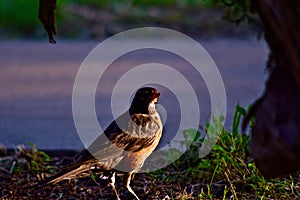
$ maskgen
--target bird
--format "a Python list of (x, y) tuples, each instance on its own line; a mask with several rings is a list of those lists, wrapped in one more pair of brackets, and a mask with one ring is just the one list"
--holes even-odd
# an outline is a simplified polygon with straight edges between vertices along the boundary
[(162, 135), (163, 129), (163, 125), (157, 110), (158, 99), (160, 94), (155, 88), (149, 87), (143, 87), (138, 89), (133, 99), (129, 109), (115, 120), (104, 130), (104, 134), (100, 134), (88, 148), (79, 153), (80, 160), (66, 167), (59, 173), (45, 180), (43, 184), (44, 185), (54, 184), (65, 179), (72, 179), (90, 175), (92, 170), (95, 170), (105, 172), (110, 180), (110, 184), (117, 200), (121, 199), (115, 186), (115, 177), (116, 173), (123, 173), (127, 190), (138, 200), (139, 198), (130, 186), (132, 175), (140, 170), (148, 156), (156, 149)]

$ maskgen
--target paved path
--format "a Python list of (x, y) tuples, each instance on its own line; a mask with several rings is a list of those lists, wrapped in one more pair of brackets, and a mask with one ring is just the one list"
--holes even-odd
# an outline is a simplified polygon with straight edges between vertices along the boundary
[[(0, 46), (0, 143), (10, 147), (20, 144), (35, 143), (40, 149), (81, 149), (82, 145), (76, 131), (72, 116), (72, 89), (76, 73), (85, 57), (98, 43), (94, 42), (71, 42), (61, 41), (56, 45), (50, 45), (45, 42), (27, 41), (1, 41)], [(201, 42), (217, 64), (223, 78), (227, 93), (228, 113), (226, 121), (226, 127), (230, 127), (234, 106), (238, 102), (245, 107), (262, 93), (265, 76), (264, 67), (267, 55), (267, 51), (265, 45), (262, 41), (229, 39), (217, 39), (215, 40)], [(124, 68), (113, 68), (108, 72), (101, 88), (98, 88), (96, 99), (96, 107), (101, 119), (101, 125), (106, 126), (111, 120), (110, 110), (107, 103), (110, 86), (118, 77), (126, 67), (141, 62), (145, 62), (149, 58), (141, 56), (137, 59), (136, 55), (129, 55), (128, 59), (120, 62)], [(199, 87), (199, 92), (201, 115), (202, 124), (209, 117), (209, 96), (203, 85)], [(168, 120), (164, 144), (172, 137), (172, 127), (176, 127), (176, 120)], [(183, 64), (169, 55), (165, 55), (162, 59), (167, 64), (177, 66)], [(192, 83), (202, 82), (187, 69), (185, 72)], [(160, 98), (163, 104), (169, 104), (171, 93)], [(167, 110), (170, 117), (172, 110)]]

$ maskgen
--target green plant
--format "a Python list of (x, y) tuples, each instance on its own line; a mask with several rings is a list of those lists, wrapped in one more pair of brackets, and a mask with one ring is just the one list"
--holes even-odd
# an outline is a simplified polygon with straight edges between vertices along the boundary
[(212, 0), (213, 3), (215, 7), (218, 7), (224, 10), (224, 14), (223, 18), (230, 21), (235, 23), (238, 25), (242, 22), (248, 22), (256, 24), (260, 24), (259, 19), (255, 10), (252, 4), (251, 0)]
[(2, 28), (9, 32), (10, 36), (14, 36), (18, 35), (22, 32), (24, 36), (29, 36), (33, 34), (36, 30), (37, 27), (41, 25), (38, 19), (38, 1), (34, 0), (13, 0), (15, 1), (7, 0), (0, 0), (0, 24)]
[[(220, 24), (219, 19), (214, 19), (211, 23), (212, 17), (207, 20), (206, 14), (202, 15), (202, 9), (216, 10), (213, 1), (205, 0), (148, 0), (131, 0), (127, 1), (113, 0), (61, 0), (57, 2), (57, 8), (55, 11), (58, 36), (61, 37), (74, 38), (82, 36), (90, 38), (96, 37), (108, 36), (117, 32), (110, 30), (118, 25), (118, 31), (141, 26), (149, 26), (179, 27), (179, 31), (184, 31), (185, 27), (189, 27), (209, 31), (214, 31), (217, 24)], [(0, 0), (0, 36), (7, 38), (23, 37), (28, 38), (37, 38), (46, 36), (46, 32), (43, 27), (38, 18), (38, 11), (39, 1), (35, 0)]]
[(35, 175), (45, 171), (51, 172), (53, 170), (52, 169), (51, 165), (48, 164), (51, 160), (50, 156), (45, 153), (44, 151), (38, 150), (34, 144), (30, 143), (29, 142), (29, 146), (32, 148), (27, 148), (23, 145), (21, 145), (17, 146), (16, 153), (18, 159), (20, 159), (24, 158), (27, 162), (27, 167), (30, 172)]
[[(265, 180), (257, 168), (254, 161), (251, 157), (250, 146), (251, 135), (241, 134), (239, 129), (242, 118), (246, 113), (246, 109), (237, 104), (235, 111), (231, 132), (227, 131), (223, 126), (223, 117), (217, 117), (213, 118), (213, 123), (205, 125), (203, 134), (196, 130), (190, 129), (185, 131), (186, 139), (192, 141), (190, 148), (187, 152), (171, 165), (167, 168), (151, 173), (156, 178), (163, 177), (163, 181), (173, 182), (177, 183), (179, 182), (185, 185), (190, 184), (193, 188), (198, 188), (197, 192), (193, 192), (193, 198), (188, 199), (233, 199), (284, 199), (299, 198), (300, 185), (299, 181), (298, 174), (281, 178), (269, 180)], [(204, 139), (200, 135), (207, 134), (208, 130), (212, 133), (215, 131), (220, 131), (219, 137), (218, 141), (214, 146), (210, 153), (205, 158), (199, 159), (198, 154)], [(187, 195), (185, 190), (181, 195)], [(186, 144), (190, 144), (190, 141), (187, 141)], [(184, 145), (184, 142), (179, 143)]]

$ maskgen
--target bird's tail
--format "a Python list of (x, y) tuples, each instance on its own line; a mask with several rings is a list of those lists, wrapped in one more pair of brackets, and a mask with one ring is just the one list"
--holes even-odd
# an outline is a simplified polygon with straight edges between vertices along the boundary
[(71, 165), (66, 168), (65, 168), (59, 173), (53, 176), (46, 179), (38, 185), (43, 186), (45, 186), (50, 184), (54, 184), (63, 180), (78, 178), (82, 176), (82, 174), (86, 174), (84, 175), (90, 174), (92, 166), (91, 163), (81, 163), (77, 164)]

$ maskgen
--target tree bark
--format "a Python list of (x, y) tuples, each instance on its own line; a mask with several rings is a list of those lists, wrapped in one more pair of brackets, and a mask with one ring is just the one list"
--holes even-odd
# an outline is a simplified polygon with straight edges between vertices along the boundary
[(252, 130), (252, 139), (251, 146), (252, 154), (259, 169), (266, 178), (276, 177), (285, 174), (294, 172), (300, 169), (300, 74), (300, 42), (299, 38), (300, 28), (300, 0), (253, 0), (253, 5), (257, 10), (262, 21), (266, 40), (270, 48), (269, 62), (268, 67), (271, 71), (270, 76), (266, 84), (265, 91), (262, 97), (256, 103), (251, 112), (255, 117), (255, 124)]

